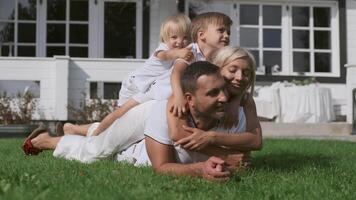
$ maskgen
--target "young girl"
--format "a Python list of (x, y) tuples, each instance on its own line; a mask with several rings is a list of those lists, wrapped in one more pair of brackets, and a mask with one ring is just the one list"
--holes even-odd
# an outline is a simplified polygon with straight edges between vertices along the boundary
[(189, 42), (190, 28), (190, 20), (186, 15), (178, 14), (179, 15), (168, 16), (163, 22), (160, 29), (160, 38), (161, 42), (158, 47), (142, 67), (130, 73), (127, 79), (123, 81), (121, 89), (119, 94), (118, 107), (115, 111), (106, 116), (96, 128), (97, 129), (88, 131), (89, 125), (77, 125), (66, 123), (63, 128), (65, 134), (74, 134), (87, 135), (98, 135), (105, 130), (118, 118), (125, 114), (129, 110), (137, 105), (145, 102), (154, 99), (154, 95), (150, 90), (150, 86), (155, 82), (156, 78), (170, 71), (175, 59), (180, 58), (189, 61), (194, 57), (188, 46)]

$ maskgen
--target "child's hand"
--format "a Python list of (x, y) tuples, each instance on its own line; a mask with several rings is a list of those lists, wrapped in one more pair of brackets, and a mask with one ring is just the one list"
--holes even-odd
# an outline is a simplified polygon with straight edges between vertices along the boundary
[(185, 99), (183, 98), (185, 97), (180, 97), (174, 96), (173, 99), (173, 101), (171, 105), (170, 106), (170, 111), (174, 116), (178, 116), (180, 118), (185, 114), (187, 110), (186, 109), (186, 103), (187, 103)]
[(190, 46), (188, 46), (184, 48), (178, 50), (178, 58), (181, 58), (187, 61), (191, 61), (194, 57), (194, 56), (191, 50), (192, 47)]

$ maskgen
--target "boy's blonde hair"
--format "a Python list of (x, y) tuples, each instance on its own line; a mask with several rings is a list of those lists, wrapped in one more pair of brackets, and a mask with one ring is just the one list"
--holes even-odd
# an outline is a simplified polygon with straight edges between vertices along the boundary
[(254, 57), (249, 51), (243, 48), (239, 47), (233, 47), (227, 46), (221, 48), (214, 53), (209, 59), (209, 61), (218, 66), (222, 68), (237, 59), (244, 59), (248, 62), (251, 73), (250, 82), (248, 86), (249, 89), (250, 87), (250, 95), (253, 95), (256, 76), (255, 69), (256, 69), (256, 65)]
[(216, 12), (207, 12), (198, 15), (192, 20), (191, 27), (191, 37), (193, 42), (197, 42), (197, 36), (199, 31), (205, 31), (208, 27), (208, 25), (215, 25), (219, 26), (222, 25), (229, 28), (232, 24), (233, 23), (229, 16), (226, 15), (222, 13)]
[(189, 18), (186, 15), (182, 14), (178, 14), (176, 15), (168, 16), (162, 23), (160, 29), (160, 40), (161, 42), (165, 42), (171, 35), (176, 34), (180, 34), (187, 35), (188, 38), (187, 38), (190, 42), (190, 37), (189, 39), (190, 33), (190, 28), (191, 22)]

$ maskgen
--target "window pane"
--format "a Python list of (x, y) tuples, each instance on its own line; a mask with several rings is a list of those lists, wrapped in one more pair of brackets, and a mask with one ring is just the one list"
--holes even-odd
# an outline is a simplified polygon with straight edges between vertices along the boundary
[[(88, 0), (71, 0), (70, 3), (70, 20), (79, 21), (88, 21)], [(81, 12), (78, 12), (79, 11)]]
[(252, 25), (258, 25), (259, 12), (259, 8), (258, 5), (241, 5), (240, 8), (240, 24), (245, 25), (245, 24)]
[(309, 7), (293, 7), (292, 10), (292, 16), (293, 26), (309, 26)]
[(47, 24), (47, 43), (65, 43), (65, 24)]
[(265, 66), (265, 70), (266, 74), (270, 74), (273, 72), (280, 72), (282, 68), (281, 67), (281, 52), (279, 51), (263, 51), (263, 65)]
[(331, 72), (331, 54), (329, 53), (315, 53), (315, 72)]
[(93, 99), (98, 98), (98, 86), (97, 82), (90, 82), (90, 99)]
[(14, 24), (12, 23), (0, 23), (0, 42), (4, 43), (7, 42), (13, 42), (14, 40)]
[(19, 23), (18, 26), (18, 40), (19, 42), (28, 43), (35, 43), (36, 41), (36, 24), (31, 24), (25, 23), (27, 24), (21, 23)]
[(47, 57), (53, 57), (55, 55), (65, 55), (65, 47), (47, 47)]
[[(13, 56), (14, 54), (13, 48), (7, 45), (2, 45), (0, 51), (1, 49), (0, 56)], [(11, 48), (11, 52), (10, 50)]]
[(330, 31), (314, 31), (314, 43), (315, 49), (331, 49), (331, 44)]
[(79, 25), (71, 24), (70, 27), (70, 43), (78, 43), (87, 44), (88, 42), (88, 25)]
[(18, 0), (18, 18), (21, 20), (36, 20), (36, 0)]
[(16, 17), (14, 16), (15, 10), (15, 1), (4, 0), (0, 0), (0, 19), (7, 20), (12, 20)]
[(34, 94), (34, 98), (40, 98), (40, 81), (36, 80), (32, 81), (22, 80), (0, 80), (0, 94), (3, 94), (3, 92), (6, 92), (9, 97), (13, 97), (17, 95), (18, 93), (22, 93), (26, 91), (30, 92), (33, 96)]
[(118, 99), (120, 88), (121, 90), (121, 83), (104, 83), (104, 99)]
[(115, 58), (134, 58), (136, 53), (135, 46), (136, 48), (136, 5), (137, 4), (133, 3), (106, 2), (105, 3), (105, 14), (104, 25), (105, 29), (104, 40), (104, 57)]
[(259, 67), (260, 66), (259, 57), (259, 51), (253, 50), (249, 50), (250, 52), (254, 57), (256, 63), (256, 67)]
[(280, 48), (281, 46), (281, 30), (279, 29), (264, 29), (263, 32), (263, 47), (271, 47)]
[(294, 52), (293, 55), (293, 71), (296, 72), (310, 72), (310, 53), (306, 52)]
[(19, 56), (23, 56), (34, 57), (36, 56), (36, 47), (34, 46), (18, 46), (17, 52), (18, 51), (17, 55)]
[(263, 25), (281, 25), (281, 15), (282, 17), (281, 10), (281, 6), (263, 6)]
[(240, 28), (240, 46), (245, 47), (258, 47), (258, 29), (256, 28)]
[(47, 19), (50, 20), (65, 20), (66, 18), (66, 0), (47, 0)]
[(69, 50), (69, 55), (72, 57), (88, 57), (88, 48), (86, 47), (70, 47)]
[(293, 48), (301, 48), (308, 49), (309, 47), (309, 31), (299, 30), (293, 30)]
[(330, 18), (331, 20), (330, 12), (330, 8), (320, 7), (314, 7), (314, 26), (317, 27), (330, 27)]

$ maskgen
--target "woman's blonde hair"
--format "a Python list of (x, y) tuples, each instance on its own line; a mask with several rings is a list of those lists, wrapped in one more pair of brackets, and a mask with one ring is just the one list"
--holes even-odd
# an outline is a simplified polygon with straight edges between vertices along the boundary
[(165, 42), (171, 35), (176, 34), (182, 34), (187, 36), (189, 38), (187, 38), (190, 42), (190, 26), (191, 22), (189, 18), (186, 15), (182, 14), (178, 14), (176, 15), (168, 16), (162, 23), (160, 29), (160, 40), (161, 42)]
[(210, 58), (209, 61), (218, 66), (222, 68), (227, 65), (233, 61), (237, 59), (244, 59), (248, 62), (251, 73), (250, 82), (248, 86), (250, 89), (249, 93), (252, 95), (254, 91), (254, 88), (256, 76), (255, 69), (256, 69), (256, 65), (254, 57), (249, 51), (241, 47), (233, 47), (228, 46), (221, 48), (214, 53)]

